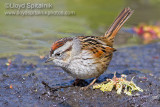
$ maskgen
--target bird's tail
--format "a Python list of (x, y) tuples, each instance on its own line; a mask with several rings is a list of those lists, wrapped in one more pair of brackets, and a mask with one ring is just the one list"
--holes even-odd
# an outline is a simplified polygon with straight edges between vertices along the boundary
[(108, 30), (106, 32), (104, 36), (109, 40), (112, 41), (114, 41), (114, 38), (122, 26), (133, 13), (133, 10), (129, 9), (131, 8), (126, 8), (124, 9), (123, 9), (121, 13), (119, 15), (115, 20)]

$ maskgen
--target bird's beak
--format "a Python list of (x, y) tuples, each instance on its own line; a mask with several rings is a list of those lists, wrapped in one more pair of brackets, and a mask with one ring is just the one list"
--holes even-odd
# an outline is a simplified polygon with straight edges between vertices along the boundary
[(54, 58), (52, 57), (50, 57), (44, 62), (47, 63), (54, 60)]

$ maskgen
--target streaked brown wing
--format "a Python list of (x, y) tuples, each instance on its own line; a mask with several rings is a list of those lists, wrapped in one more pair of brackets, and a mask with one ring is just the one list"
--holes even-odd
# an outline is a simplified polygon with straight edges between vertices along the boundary
[(84, 36), (86, 37), (80, 36), (79, 39), (81, 43), (83, 51), (84, 50), (88, 50), (92, 53), (93, 53), (94, 56), (98, 58), (101, 58), (106, 56), (110, 54), (114, 51), (116, 50), (112, 47), (106, 44), (109, 44), (107, 43), (103, 41), (102, 41), (101, 37), (93, 36)]

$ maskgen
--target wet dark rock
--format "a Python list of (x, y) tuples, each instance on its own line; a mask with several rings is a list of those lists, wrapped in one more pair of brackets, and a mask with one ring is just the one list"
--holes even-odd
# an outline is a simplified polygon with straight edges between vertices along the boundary
[[(133, 81), (135, 82), (137, 86), (141, 87), (145, 92), (134, 92), (132, 96), (128, 96), (124, 94), (117, 95), (115, 90), (108, 92), (103, 92), (97, 89), (95, 91), (91, 88), (85, 91), (79, 89), (82, 87), (90, 83), (93, 79), (93, 78), (80, 82), (77, 86), (59, 89), (55, 88), (59, 86), (64, 86), (71, 85), (75, 79), (70, 76), (66, 73), (60, 68), (56, 67), (51, 63), (46, 65), (43, 60), (36, 56), (32, 56), (28, 57), (20, 55), (14, 55), (15, 59), (10, 66), (10, 70), (5, 63), (9, 60), (6, 58), (1, 58), (0, 61), (0, 106), (49, 106), (68, 107), (91, 106), (120, 107), (118, 106), (126, 107), (130, 106), (137, 107), (160, 106), (160, 65), (159, 67), (160, 61), (160, 43), (151, 44), (142, 46), (136, 46), (127, 48), (123, 48), (119, 49), (115, 52), (112, 60), (107, 71), (102, 75), (99, 78), (96, 82), (100, 83), (104, 81), (109, 78), (113, 78), (115, 71), (118, 78), (123, 74), (127, 75), (127, 80), (131, 80), (134, 77)], [(45, 86), (42, 83), (42, 81), (46, 82), (47, 84), (55, 90), (47, 90)], [(26, 59), (26, 61), (23, 60)]]

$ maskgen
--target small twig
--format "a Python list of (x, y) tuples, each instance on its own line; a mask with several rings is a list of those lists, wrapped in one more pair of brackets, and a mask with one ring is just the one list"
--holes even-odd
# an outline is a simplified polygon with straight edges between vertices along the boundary
[(63, 86), (58, 86), (53, 88), (49, 86), (46, 82), (42, 81), (42, 83), (45, 87), (45, 88), (51, 92), (54, 92), (58, 90), (59, 89), (63, 88), (74, 87), (73, 85)]
[(42, 83), (45, 87), (45, 88), (51, 92), (53, 91), (53, 92), (58, 90), (54, 88), (52, 88), (45, 82), (43, 80)]

